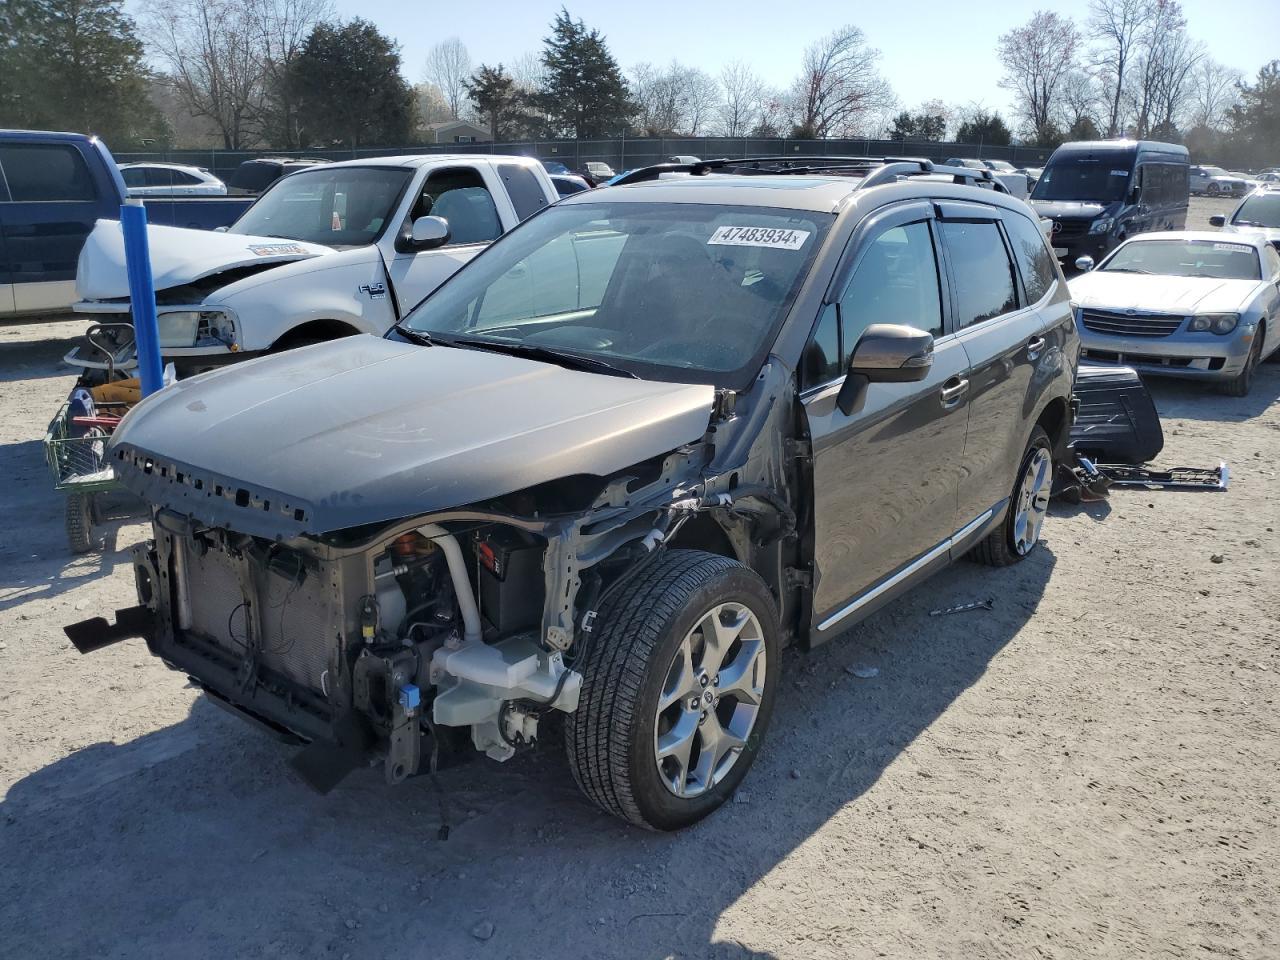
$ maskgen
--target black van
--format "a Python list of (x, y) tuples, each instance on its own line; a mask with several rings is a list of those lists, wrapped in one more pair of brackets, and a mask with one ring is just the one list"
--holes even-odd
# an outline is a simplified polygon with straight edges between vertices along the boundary
[(1052, 220), (1052, 245), (1058, 258), (1072, 265), (1079, 256), (1089, 255), (1097, 261), (1125, 239), (1140, 232), (1185, 228), (1189, 199), (1189, 154), (1185, 146), (1151, 141), (1113, 140), (1064, 143), (1053, 152), (1029, 199), (1039, 216)]

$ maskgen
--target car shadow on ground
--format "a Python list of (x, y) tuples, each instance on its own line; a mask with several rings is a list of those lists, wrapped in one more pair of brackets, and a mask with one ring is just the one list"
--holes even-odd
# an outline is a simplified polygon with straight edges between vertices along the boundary
[(1264, 415), (1280, 395), (1280, 350), (1272, 357), (1257, 368), (1252, 388), (1247, 398), (1229, 397), (1219, 392), (1213, 384), (1148, 376), (1144, 376), (1143, 380), (1167, 429), (1167, 420), (1242, 422)]
[(116, 536), (123, 524), (137, 521), (141, 514), (137, 503), (123, 495), (107, 494), (103, 501), (107, 511), (103, 524), (95, 525), (94, 534), (100, 538), (100, 548), (78, 557), (70, 552), (64, 532), (65, 495), (54, 490), (53, 479), (48, 470), (42, 440), (32, 440), (0, 445), (0, 476), (6, 482), (6, 492), (0, 500), (0, 585), (0, 612), (32, 601), (55, 597), (113, 569), (119, 563), (128, 561), (128, 552), (117, 549)]
[[(1049, 543), (1020, 565), (995, 570), (959, 563), (817, 651), (786, 653), (778, 706), (762, 754), (735, 801), (683, 834), (656, 834), (630, 828), (593, 809), (577, 792), (554, 736), (507, 765), (478, 761), (394, 788), (383, 785), (380, 769), (360, 770), (325, 798), (299, 785), (286, 764), (291, 751), (197, 698), (185, 720), (126, 743), (88, 745), (18, 781), (0, 803), (0, 932), (13, 956), (230, 957), (446, 957), (766, 957), (742, 944), (717, 939), (717, 920), (746, 894), (774, 897), (769, 876), (774, 867), (876, 784), (888, 766), (973, 684), (1034, 614), (1056, 561)], [(993, 610), (933, 617), (931, 610), (993, 596)], [(94, 654), (144, 659), (140, 640)], [(948, 743), (938, 749), (968, 751), (969, 743)], [(180, 688), (181, 677), (169, 673), (161, 681)]]
[(0, 342), (0, 383), (28, 381), (53, 377), (69, 376), (77, 371), (63, 362), (63, 358), (84, 339), (79, 336), (60, 338), (41, 337), (41, 331), (33, 324), (31, 331), (31, 339), (5, 339)]

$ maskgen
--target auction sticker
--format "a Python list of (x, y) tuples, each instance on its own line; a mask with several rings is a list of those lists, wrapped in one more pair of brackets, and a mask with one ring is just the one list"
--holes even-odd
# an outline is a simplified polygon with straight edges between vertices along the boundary
[(810, 231), (791, 229), (744, 226), (723, 226), (716, 229), (708, 241), (708, 245), (730, 245), (763, 247), (792, 250), (797, 250), (801, 248), (810, 235)]
[(1253, 247), (1246, 245), (1221, 242), (1214, 242), (1212, 248), (1216, 251), (1220, 251), (1242, 253), (1249, 253), (1253, 252)]
[(249, 245), (248, 250), (258, 257), (303, 254), (308, 252), (306, 248), (298, 244), (266, 244), (262, 245)]

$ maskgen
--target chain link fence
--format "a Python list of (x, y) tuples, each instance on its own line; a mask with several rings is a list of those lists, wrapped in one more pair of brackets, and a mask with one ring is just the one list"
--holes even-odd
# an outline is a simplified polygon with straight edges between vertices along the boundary
[(244, 160), (262, 157), (317, 158), (331, 160), (367, 159), (410, 154), (516, 154), (563, 163), (572, 170), (579, 170), (586, 161), (604, 161), (617, 172), (665, 161), (673, 156), (687, 155), (705, 158), (776, 157), (826, 155), (923, 157), (937, 161), (952, 157), (1006, 160), (1016, 166), (1042, 166), (1052, 151), (1046, 148), (1000, 146), (932, 141), (910, 141), (833, 139), (813, 140), (708, 137), (704, 138), (625, 138), (594, 140), (548, 140), (499, 143), (461, 143), (381, 148), (346, 148), (285, 151), (177, 150), (113, 154), (118, 162), (163, 161), (203, 167), (225, 181)]

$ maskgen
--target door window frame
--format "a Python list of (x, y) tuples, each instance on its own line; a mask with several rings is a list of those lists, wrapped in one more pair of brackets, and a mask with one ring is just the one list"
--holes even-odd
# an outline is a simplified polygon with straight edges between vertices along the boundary
[[(488, 194), (493, 205), (499, 227), (498, 234), (491, 240), (462, 243), (448, 242), (431, 250), (448, 250), (487, 246), (506, 234), (508, 230), (504, 223), (499, 198), (490, 177), (486, 175), (485, 169), (475, 165), (463, 163), (430, 168), (418, 187), (414, 190), (411, 179), (407, 209), (400, 229), (397, 233), (397, 237), (407, 238), (411, 233), (417, 207), (432, 178), (444, 174), (457, 171), (465, 171), (474, 175)], [(422, 251), (410, 249), (398, 252), (416, 255)]]
[(924, 221), (929, 229), (937, 273), (942, 332), (935, 337), (935, 344), (942, 343), (955, 335), (952, 304), (949, 293), (950, 279), (942, 261), (942, 247), (940, 233), (936, 226), (937, 217), (934, 204), (927, 200), (913, 199), (887, 206), (863, 220), (854, 230), (845, 244), (845, 248), (828, 284), (816, 317), (804, 342), (804, 350), (808, 349), (830, 307), (836, 307), (837, 337), (840, 353), (840, 374), (821, 383), (801, 385), (799, 393), (802, 400), (807, 400), (845, 380), (854, 344), (845, 345), (843, 313), (841, 303), (858, 268), (876, 239), (889, 230)]
[(941, 230), (937, 230), (944, 259), (952, 301), (952, 312), (955, 333), (961, 334), (982, 328), (989, 324), (998, 322), (1031, 308), (1022, 280), (1021, 273), (1002, 219), (1003, 208), (969, 201), (948, 201), (935, 201), (938, 212), (937, 222), (993, 223), (1001, 239), (1006, 257), (1010, 265), (1016, 303), (1013, 308), (1003, 313), (974, 322), (966, 326), (959, 326), (959, 309), (958, 290), (955, 280), (956, 272), (948, 245), (941, 237)]

